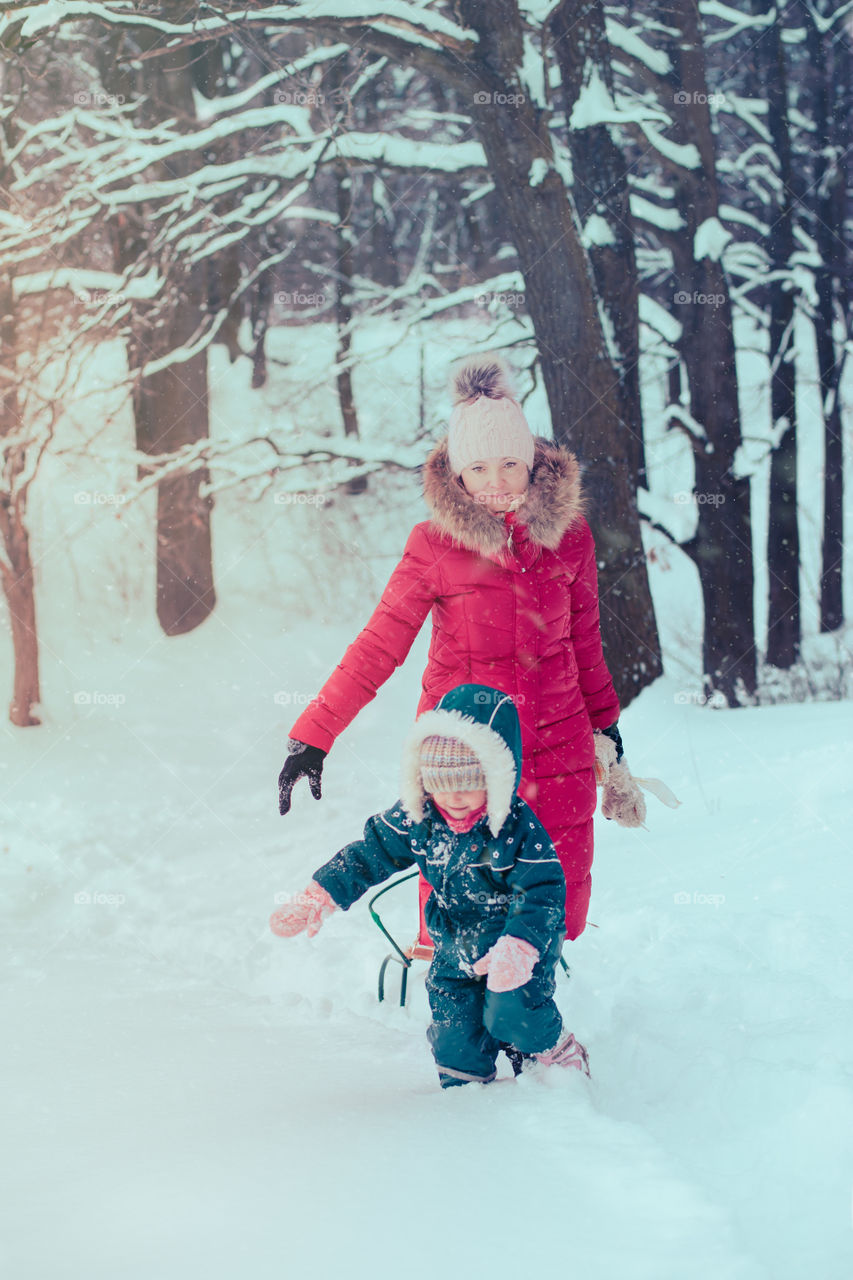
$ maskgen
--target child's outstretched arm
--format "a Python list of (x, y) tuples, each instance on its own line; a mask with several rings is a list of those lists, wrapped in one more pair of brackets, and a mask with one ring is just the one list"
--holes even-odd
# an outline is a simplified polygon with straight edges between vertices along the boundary
[(326, 917), (339, 907), (346, 910), (370, 888), (383, 882), (397, 872), (411, 867), (416, 861), (411, 848), (411, 822), (398, 804), (388, 810), (368, 818), (362, 839), (349, 844), (316, 871), (307, 889), (273, 914), (270, 921), (271, 929), (280, 936), (291, 937), (305, 930), (310, 937), (317, 933)]
[(270, 919), (270, 927), (275, 934), (282, 937), (292, 937), (304, 931), (312, 938), (319, 930), (325, 919), (337, 909), (338, 905), (330, 895), (316, 881), (312, 880), (302, 894), (293, 896), (289, 902), (274, 912)]

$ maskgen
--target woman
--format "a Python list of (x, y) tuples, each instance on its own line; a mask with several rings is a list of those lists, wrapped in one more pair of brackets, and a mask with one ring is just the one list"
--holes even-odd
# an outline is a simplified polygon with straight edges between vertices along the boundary
[(570, 452), (532, 435), (501, 360), (481, 357), (467, 361), (455, 375), (455, 401), (447, 438), (436, 447), (426, 463), (424, 491), (432, 519), (416, 525), (375, 612), (328, 681), (293, 726), (288, 758), (279, 778), (281, 814), (289, 811), (292, 786), (303, 775), (318, 799), (323, 760), (335, 740), (405, 658), (428, 613), (432, 612), (433, 634), (418, 712), (431, 708), (454, 686), (465, 683), (487, 685), (513, 696), (522, 720), (524, 771), (519, 791), (551, 835), (565, 873), (567, 936), (575, 939), (585, 927), (591, 884), (595, 787), (593, 730), (606, 733), (622, 751), (616, 723), (620, 708), (602, 652), (593, 536), (583, 515), (578, 463)]

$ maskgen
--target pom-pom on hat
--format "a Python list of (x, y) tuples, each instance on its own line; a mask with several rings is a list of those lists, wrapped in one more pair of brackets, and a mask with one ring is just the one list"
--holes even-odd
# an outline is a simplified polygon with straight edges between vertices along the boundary
[(480, 759), (468, 745), (456, 738), (431, 735), (424, 739), (420, 745), (419, 758), (420, 777), (424, 791), (431, 793), (442, 792), (477, 791), (486, 789), (486, 778)]
[(498, 356), (478, 356), (467, 359), (456, 371), (453, 378), (454, 406), (450, 416), (448, 438), (448, 455), (451, 469), (457, 475), (474, 461), (503, 457), (518, 458), (532, 470), (534, 455), (534, 438), (518, 401), (508, 366)]

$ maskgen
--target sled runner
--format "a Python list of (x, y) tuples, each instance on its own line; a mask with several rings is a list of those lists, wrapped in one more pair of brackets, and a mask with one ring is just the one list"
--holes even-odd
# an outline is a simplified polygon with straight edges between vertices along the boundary
[[(401, 947), (382, 921), (374, 905), (384, 894), (420, 875), (418, 870), (406, 874), (386, 885), (370, 899), (368, 905), (371, 917), (394, 950), (386, 955), (381, 964), (378, 977), (378, 1002), (385, 1001), (385, 979), (389, 964), (396, 963), (401, 966), (400, 996), (399, 1001), (400, 1007), (405, 1007), (407, 998), (408, 974), (414, 960), (432, 961), (434, 946), (424, 923), (423, 906), (431, 888), (423, 880), (419, 886), (419, 931), (416, 940), (407, 948)], [(564, 958), (560, 955), (560, 965), (568, 978), (571, 971)], [(517, 1074), (519, 1069), (513, 1061), (513, 1070)]]
[(419, 871), (415, 870), (386, 885), (370, 899), (368, 905), (371, 916), (374, 922), (392, 946), (393, 951), (386, 955), (380, 967), (378, 981), (378, 1001), (383, 1002), (385, 998), (385, 977), (389, 964), (393, 962), (401, 965), (400, 998), (399, 1002), (401, 1007), (406, 1006), (408, 973), (414, 960), (432, 961), (434, 948), (425, 927), (421, 910), (421, 921), (418, 937), (408, 948), (402, 948), (385, 926), (373, 904), (386, 893), (407, 881), (419, 876)]

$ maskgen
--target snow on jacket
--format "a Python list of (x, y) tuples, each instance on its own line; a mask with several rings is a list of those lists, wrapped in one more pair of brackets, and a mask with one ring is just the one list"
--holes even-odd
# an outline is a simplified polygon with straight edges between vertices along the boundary
[(594, 542), (583, 513), (578, 463), (573, 454), (539, 439), (524, 506), (500, 520), (470, 498), (450, 469), (445, 442), (435, 448), (425, 467), (425, 496), (433, 517), (415, 527), (373, 615), (320, 692), (294, 724), (290, 736), (326, 751), (406, 656), (427, 615), (432, 613), (433, 633), (418, 711), (432, 707), (447, 690), (463, 682), (479, 682), (511, 694), (517, 704), (522, 724), (524, 771), (520, 792), (549, 831), (566, 874), (568, 937), (575, 937), (584, 928), (589, 892), (595, 794), (592, 729), (607, 727), (618, 718), (619, 705), (602, 652)]
[[(521, 734), (517, 712), (510, 698), (491, 688), (468, 683), (451, 691), (437, 707), (418, 718), (404, 748), (403, 795), (398, 804), (366, 821), (363, 838), (347, 846), (315, 873), (313, 878), (346, 910), (369, 888), (416, 864), (433, 889), (425, 909), (427, 926), (445, 965), (449, 957), (467, 970), (505, 933), (527, 941), (544, 957), (555, 958), (565, 933), (565, 880), (551, 839), (530, 808), (516, 793), (521, 774)], [(463, 740), (477, 752), (486, 776), (487, 812), (468, 833), (454, 833), (421, 786), (418, 755), (422, 740), (435, 733)]]

